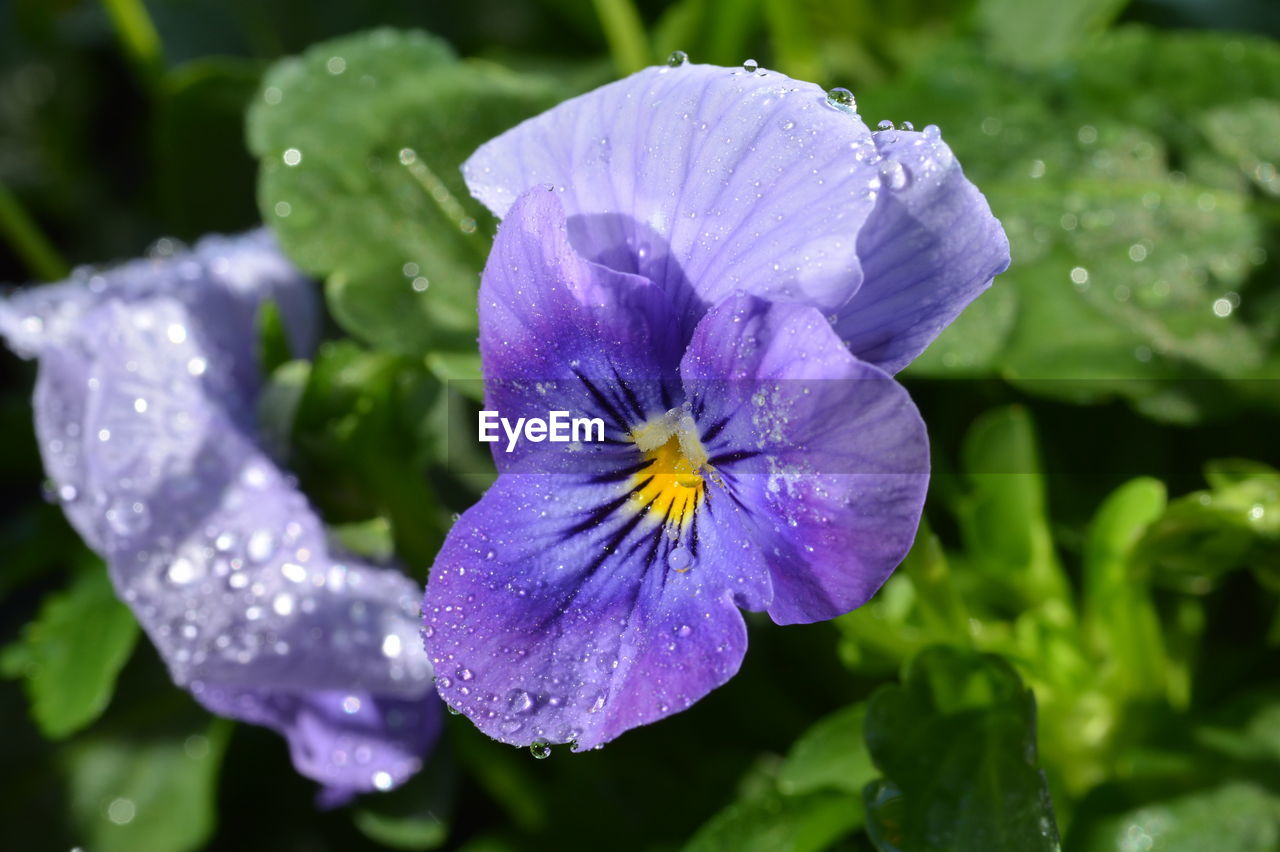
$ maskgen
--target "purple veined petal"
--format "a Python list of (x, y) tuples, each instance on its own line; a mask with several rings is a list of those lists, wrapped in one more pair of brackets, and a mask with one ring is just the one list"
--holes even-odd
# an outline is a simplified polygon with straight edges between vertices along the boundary
[[(524, 443), (508, 453), (492, 447), (500, 469), (576, 470), (582, 465), (607, 466), (622, 444), (629, 444), (629, 429), (675, 405), (679, 358), (685, 343), (665, 292), (641, 276), (616, 271), (583, 259), (569, 242), (563, 208), (556, 193), (537, 186), (519, 197), (501, 226), (482, 278), (479, 302), (481, 355), (486, 383), (486, 408), (509, 418), (546, 417), (550, 409), (566, 410), (574, 416), (597, 416), (605, 422), (608, 443), (584, 445), (578, 455), (545, 452), (545, 445)], [(603, 461), (589, 457), (605, 454)]]
[(464, 164), (464, 174), (474, 195), (502, 218), (528, 187), (552, 185), (563, 200), (574, 244), (587, 258), (618, 270), (641, 274), (663, 287), (689, 329), (706, 308), (737, 289), (780, 301), (799, 301), (832, 311), (850, 300), (862, 277), (854, 239), (873, 206), (879, 180), (870, 133), (860, 119), (829, 106), (821, 88), (771, 72), (687, 64), (677, 68), (650, 68), (564, 103), (486, 143)]
[(856, 356), (894, 374), (921, 353), (962, 310), (992, 283), (992, 279), (1007, 268), (1010, 260), (1008, 239), (981, 192), (965, 177), (957, 160), (933, 127), (923, 133), (891, 130), (874, 133), (877, 148), (884, 159), (881, 164), (883, 188), (872, 214), (857, 236), (857, 249), (863, 271), (863, 286), (838, 312), (835, 330)]
[(745, 294), (726, 299), (703, 318), (683, 361), (682, 373), (713, 473), (710, 497), (726, 491), (732, 511), (717, 513), (719, 523), (738, 527), (737, 538), (753, 543), (740, 554), (743, 562), (760, 564), (771, 576), (773, 596), (767, 610), (775, 622), (786, 624), (825, 620), (852, 610), (870, 598), (910, 549), (919, 521), (929, 478), (928, 440), (923, 422), (905, 390), (886, 373), (850, 355), (816, 308), (767, 302)]
[(503, 474), (479, 502), (459, 518), (436, 561), (423, 603), (425, 644), (437, 671), (437, 688), (443, 700), (467, 715), (487, 735), (513, 745), (572, 742), (578, 751), (596, 747), (635, 727), (684, 709), (736, 673), (746, 649), (746, 630), (738, 605), (761, 608), (768, 599), (768, 577), (755, 567), (743, 572), (734, 557), (738, 547), (709, 529), (701, 539), (705, 551), (725, 554), (712, 571), (690, 570), (670, 558), (678, 549), (651, 515), (630, 503), (631, 482), (599, 483), (569, 474)]
[[(416, 770), (434, 735), (438, 705), (429, 699), (431, 668), (418, 640), (417, 584), (398, 571), (359, 564), (330, 551), (322, 523), (289, 478), (256, 446), (252, 415), (258, 387), (254, 318), (264, 298), (276, 298), (295, 346), (309, 345), (315, 321), (314, 291), (263, 235), (205, 239), (192, 252), (164, 260), (138, 261), (70, 283), (28, 290), (0, 303), (0, 328), (20, 352), (40, 358), (34, 406), (41, 453), (70, 522), (107, 561), (114, 585), (152, 639), (174, 677), (214, 712), (275, 728), (287, 737), (299, 771), (329, 786), (328, 799), (396, 786)], [(334, 696), (350, 697), (359, 704), (351, 710)]]

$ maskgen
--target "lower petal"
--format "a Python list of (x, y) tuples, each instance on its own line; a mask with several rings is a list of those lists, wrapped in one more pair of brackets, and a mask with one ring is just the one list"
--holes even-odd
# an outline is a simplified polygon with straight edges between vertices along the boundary
[(759, 605), (767, 599), (767, 577), (758, 570), (742, 571), (734, 553), (708, 529), (702, 537), (697, 565), (671, 556), (679, 552), (653, 520), (625, 505), (610, 512), (609, 507), (629, 498), (630, 484), (600, 484), (563, 475), (505, 475), (457, 522), (435, 564), (423, 604), (426, 646), (437, 670), (437, 689), (448, 704), (466, 714), (490, 737), (512, 744), (572, 742), (578, 750), (593, 748), (632, 728), (680, 711), (732, 677), (746, 652), (746, 631), (737, 603)]

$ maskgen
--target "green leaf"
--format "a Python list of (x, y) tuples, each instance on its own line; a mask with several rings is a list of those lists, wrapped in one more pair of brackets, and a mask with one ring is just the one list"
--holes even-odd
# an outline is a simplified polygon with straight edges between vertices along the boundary
[(1019, 0), (980, 0), (974, 12), (977, 23), (994, 55), (1015, 65), (1034, 67), (1050, 65), (1062, 59), (1088, 35), (1102, 30), (1127, 4), (1128, 0), (1062, 0), (1049, 4), (1024, 3)]
[(856, 800), (845, 794), (822, 792), (789, 797), (772, 791), (759, 797), (735, 802), (720, 812), (701, 828), (684, 848), (684, 852), (818, 852), (829, 847), (836, 840), (862, 826), (862, 812)]
[(381, 562), (391, 559), (394, 554), (394, 544), (391, 523), (385, 517), (376, 517), (367, 520), (334, 526), (330, 530), (343, 548), (359, 556)]
[(419, 360), (363, 348), (350, 341), (324, 344), (316, 355), (294, 417), (292, 446), (296, 456), (296, 467), (305, 489), (320, 504), (329, 523), (341, 525), (383, 517), (391, 522), (397, 553), (409, 569), (425, 574), (447, 528), (447, 520), (426, 480), (422, 424), (439, 396), (439, 387)]
[(1110, 495), (1095, 514), (1087, 534), (1084, 557), (1084, 594), (1085, 628), (1096, 656), (1104, 663), (1098, 675), (1114, 693), (1162, 698), (1167, 666), (1160, 623), (1146, 578), (1133, 559), (1133, 551), (1150, 524), (1160, 517), (1166, 506), (1166, 488), (1159, 480), (1139, 478), (1126, 483)]
[(870, 698), (864, 729), (870, 754), (885, 778), (868, 786), (865, 796), (869, 832), (881, 850), (913, 851), (979, 849), (985, 852), (1057, 850), (1059, 846), (1047, 785), (1037, 766), (1034, 698), (1011, 667), (998, 657), (938, 645), (922, 652), (907, 665), (901, 685), (884, 686)]
[(1152, 803), (1090, 823), (1076, 826), (1070, 836), (1071, 848), (1080, 852), (1110, 852), (1129, 849), (1151, 849), (1163, 852), (1271, 852), (1280, 846), (1280, 799), (1262, 787), (1250, 783), (1232, 782), (1218, 787)]
[(955, 507), (966, 547), (974, 565), (1011, 597), (1010, 602), (1018, 609), (1050, 602), (1065, 613), (1071, 602), (1067, 581), (1057, 560), (1048, 523), (1044, 483), (1034, 429), (1029, 413), (1023, 407), (1013, 406), (988, 412), (976, 420), (967, 434), (962, 449), (962, 462), (971, 490)]
[(214, 827), (217, 776), (232, 727), (226, 720), (216, 720), (206, 728), (194, 730), (187, 736), (161, 736), (141, 739), (101, 737), (74, 744), (65, 755), (69, 778), (69, 799), (74, 826), (83, 837), (85, 847), (100, 852), (183, 852), (203, 847)]
[(860, 702), (837, 711), (814, 724), (796, 741), (780, 770), (777, 781), (779, 790), (787, 795), (805, 794), (821, 790), (837, 790), (856, 795), (877, 775), (866, 748), (863, 733), (863, 723), (866, 713), (866, 703)]
[(1190, 494), (1171, 502), (1166, 510), (1147, 530), (1135, 548), (1135, 559), (1150, 570), (1157, 582), (1191, 593), (1206, 594), (1229, 572), (1247, 567), (1256, 570), (1263, 580), (1280, 585), (1280, 472), (1260, 464), (1219, 463), (1208, 473), (1215, 487)]
[(54, 739), (68, 736), (96, 720), (111, 700), (117, 676), (132, 652), (138, 636), (138, 625), (127, 607), (117, 599), (104, 566), (96, 560), (77, 573), (68, 589), (48, 596), (36, 618), (24, 631), (19, 659), (25, 679), (33, 718), (44, 735)]
[(259, 200), (264, 219), (274, 228), (288, 254), (306, 271), (327, 278), (327, 296), (333, 317), (349, 332), (381, 348), (412, 355), (473, 346), (476, 323), (475, 299), (494, 221), (467, 192), (458, 168), (479, 145), (523, 119), (552, 105), (563, 95), (557, 84), (531, 73), (516, 74), (489, 63), (458, 61), (444, 42), (424, 33), (383, 29), (335, 39), (273, 65), (249, 114), (249, 146), (260, 159)]
[[(1083, 404), (1125, 396), (1147, 415), (1179, 421), (1222, 415), (1245, 403), (1275, 407), (1280, 401), (1273, 384), (1214, 382), (1273, 375), (1277, 323), (1263, 307), (1277, 299), (1275, 283), (1256, 273), (1264, 261), (1267, 212), (1253, 197), (1247, 168), (1270, 150), (1263, 141), (1280, 101), (1273, 82), (1280, 74), (1280, 50), (1272, 43), (1230, 35), (1156, 33), (1132, 26), (1090, 38), (1052, 69), (1012, 72), (981, 49), (953, 46), (936, 54), (899, 83), (858, 93), (863, 113), (937, 125), (1009, 234), (1013, 263), (987, 296), (946, 333), (913, 371), (935, 375), (998, 373), (1037, 393)], [(1243, 120), (1250, 142), (1232, 144), (1226, 137)]]
[(260, 307), (256, 318), (258, 343), (258, 361), (260, 369), (263, 373), (271, 373), (290, 360), (292, 356), (288, 334), (278, 305), (273, 301), (268, 301)]
[(257, 91), (264, 65), (260, 61), (224, 57), (196, 60), (164, 75), (156, 109), (154, 129), (154, 159), (161, 207), (166, 232), (190, 240), (209, 232), (240, 231), (258, 219), (253, 200), (256, 161), (244, 147), (245, 111)]

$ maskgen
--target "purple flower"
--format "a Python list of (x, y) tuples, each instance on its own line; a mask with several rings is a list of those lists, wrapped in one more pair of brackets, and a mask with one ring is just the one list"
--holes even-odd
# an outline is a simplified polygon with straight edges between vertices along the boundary
[(279, 730), (287, 739), (298, 771), (326, 785), (325, 800), (336, 803), (356, 792), (392, 788), (416, 771), (439, 726), (438, 707), (427, 698), (432, 670), (417, 642), (415, 583), (398, 571), (357, 564), (332, 551), (320, 520), (289, 477), (255, 443), (254, 408), (259, 389), (255, 317), (262, 302), (275, 299), (297, 352), (313, 345), (317, 321), (313, 287), (285, 260), (265, 231), (234, 238), (206, 237), (193, 251), (169, 258), (131, 262), (104, 273), (81, 273), (69, 282), (23, 291), (0, 303), (0, 329), (14, 351), (40, 361), (34, 403), (40, 453), (66, 515), (88, 544), (106, 559), (118, 595), (129, 604), (178, 682), (213, 712)]
[(935, 130), (872, 132), (818, 88), (776, 74), (687, 65), (644, 71), (555, 108), (484, 145), (463, 168), (475, 195), (504, 219), (480, 285), (480, 339), (489, 408), (512, 420), (563, 409), (605, 421), (604, 442), (554, 449), (546, 443), (494, 448), (501, 476), (484, 497), (457, 521), (436, 562), (424, 601), (425, 636), (441, 696), (492, 737), (514, 744), (568, 741), (585, 750), (690, 705), (737, 672), (747, 645), (741, 608), (766, 611), (778, 624), (813, 622), (845, 613), (867, 601), (899, 562), (914, 538), (928, 479), (927, 434), (912, 402), (890, 375), (914, 358), (1009, 262), (1004, 233)]

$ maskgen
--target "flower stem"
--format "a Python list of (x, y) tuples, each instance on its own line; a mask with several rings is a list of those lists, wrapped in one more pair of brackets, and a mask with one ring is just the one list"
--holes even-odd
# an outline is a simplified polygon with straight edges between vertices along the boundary
[(17, 199), (4, 185), (0, 183), (0, 236), (11, 245), (33, 276), (45, 280), (56, 280), (67, 276), (68, 267)]
[(147, 88), (153, 88), (158, 84), (163, 68), (163, 47), (151, 18), (142, 0), (102, 0), (122, 48), (139, 79)]

